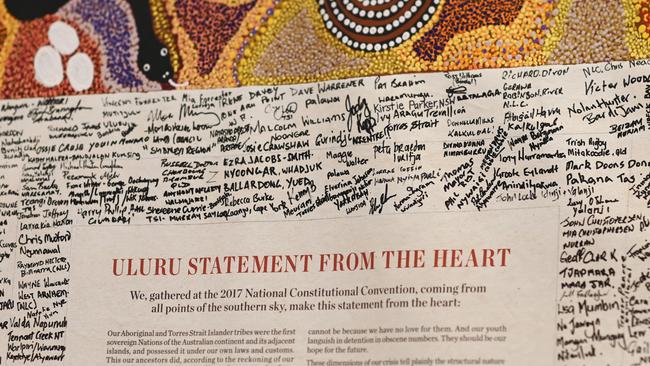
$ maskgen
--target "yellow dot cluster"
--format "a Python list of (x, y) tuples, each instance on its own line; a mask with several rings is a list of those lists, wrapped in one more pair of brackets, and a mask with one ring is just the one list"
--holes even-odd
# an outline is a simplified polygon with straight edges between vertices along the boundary
[(19, 22), (9, 15), (4, 5), (4, 1), (0, 6), (0, 23), (4, 30), (5, 36), (1, 44), (0, 53), (0, 89), (1, 91), (4, 84), (4, 79), (6, 64), (14, 44), (20, 26)]
[(642, 0), (642, 2), (638, 6), (638, 12), (637, 17), (634, 18), (635, 23), (637, 24), (637, 28), (639, 32), (644, 39), (650, 38), (650, 1), (646, 0)]
[(559, 0), (556, 7), (553, 11), (555, 15), (550, 24), (551, 33), (547, 35), (542, 48), (543, 58), (547, 63), (549, 57), (560, 41), (564, 37), (566, 19), (573, 0)]
[(650, 57), (650, 41), (648, 33), (648, 25), (645, 19), (642, 19), (642, 11), (647, 13), (650, 6), (646, 0), (622, 0), (624, 6), (627, 30), (627, 45), (632, 59), (646, 58)]
[(175, 75), (179, 72), (181, 66), (180, 55), (177, 46), (176, 40), (172, 32), (171, 24), (168, 19), (163, 0), (149, 0), (149, 1), (153, 22), (154, 33), (166, 47), (169, 52), (169, 56), (172, 69)]
[(434, 70), (455, 70), (481, 68), (530, 66), (544, 64), (546, 60), (544, 45), (552, 35), (550, 30), (557, 25), (557, 17), (561, 11), (557, 6), (558, 2), (550, 2), (546, 0), (534, 0), (525, 2), (518, 16), (508, 25), (490, 26), (482, 27), (474, 31), (459, 34), (449, 41), (442, 54), (435, 59)]

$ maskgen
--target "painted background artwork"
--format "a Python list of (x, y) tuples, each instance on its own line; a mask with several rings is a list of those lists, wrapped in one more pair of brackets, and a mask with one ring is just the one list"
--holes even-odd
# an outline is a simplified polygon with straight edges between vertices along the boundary
[(2, 0), (0, 7), (0, 93), (7, 98), (188, 88), (204, 88), (249, 85), (297, 83), (377, 74), (541, 65), (641, 59), (650, 57), (650, 0)]

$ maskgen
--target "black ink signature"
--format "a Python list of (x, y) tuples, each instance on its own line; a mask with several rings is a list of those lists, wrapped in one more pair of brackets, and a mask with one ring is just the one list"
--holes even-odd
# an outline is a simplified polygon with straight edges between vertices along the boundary
[(388, 190), (388, 184), (386, 184), (384, 193), (382, 193), (379, 199), (379, 203), (377, 203), (377, 198), (375, 197), (371, 198), (370, 203), (370, 214), (381, 214), (386, 203), (396, 196), (395, 194), (391, 195), (389, 195)]
[(353, 121), (356, 120), (357, 129), (358, 133), (363, 131), (371, 135), (374, 133), (374, 127), (378, 124), (375, 118), (371, 116), (370, 108), (365, 98), (358, 97), (356, 105), (351, 104), (350, 96), (348, 95), (345, 102), (346, 111), (349, 113), (347, 123), (348, 132), (351, 132)]
[(449, 98), (450, 98), (454, 95), (459, 94), (465, 94), (467, 90), (467, 87), (463, 86), (459, 86), (455, 87), (450, 87), (446, 89), (446, 92)]
[(217, 120), (216, 127), (221, 123), (221, 117), (217, 113), (209, 111), (195, 111), (193, 107), (183, 104), (180, 106), (179, 117), (179, 121), (180, 121), (187, 117), (194, 117), (202, 115), (214, 116)]
[(272, 111), (273, 116), (275, 120), (291, 120), (293, 116), (297, 110), (297, 102), (291, 102), (286, 105), (277, 106), (267, 105), (265, 108), (265, 112), (268, 113)]

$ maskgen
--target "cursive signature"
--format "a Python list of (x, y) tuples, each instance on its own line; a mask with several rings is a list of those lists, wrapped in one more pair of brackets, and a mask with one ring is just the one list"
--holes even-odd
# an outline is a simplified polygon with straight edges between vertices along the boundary
[(353, 105), (349, 95), (346, 98), (345, 103), (346, 111), (349, 113), (347, 123), (348, 132), (351, 132), (354, 122), (356, 122), (357, 130), (359, 132), (365, 132), (371, 135), (374, 133), (374, 127), (378, 124), (375, 118), (371, 116), (370, 108), (365, 98), (358, 97), (356, 104)]
[(381, 214), (383, 210), (385, 204), (396, 196), (395, 194), (391, 195), (389, 195), (388, 190), (388, 184), (386, 184), (384, 193), (381, 194), (379, 198), (379, 203), (377, 203), (377, 198), (375, 197), (371, 198), (370, 203), (370, 214)]

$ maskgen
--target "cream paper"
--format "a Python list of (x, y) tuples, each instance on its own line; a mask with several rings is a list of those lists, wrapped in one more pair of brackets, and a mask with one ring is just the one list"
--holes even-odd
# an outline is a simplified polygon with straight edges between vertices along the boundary
[(0, 107), (0, 270), (0, 364), (89, 365), (493, 365), (642, 365), (649, 362), (650, 290), (650, 235), (649, 67), (643, 62), (386, 76), (301, 85), (3, 101)]

